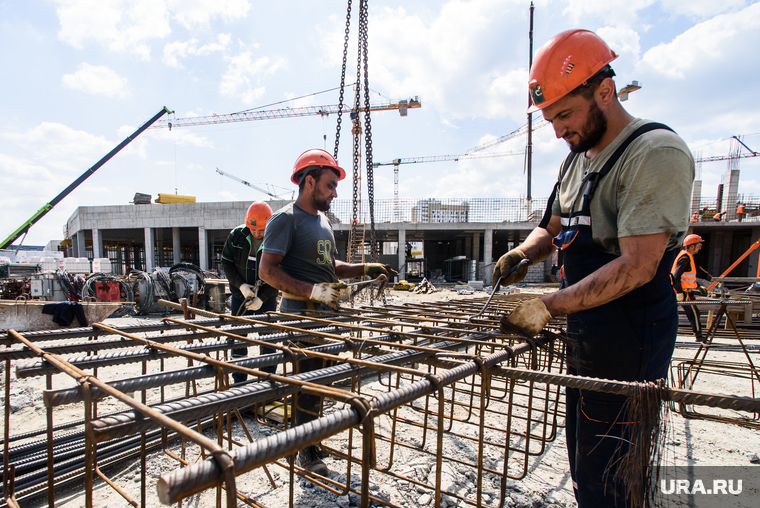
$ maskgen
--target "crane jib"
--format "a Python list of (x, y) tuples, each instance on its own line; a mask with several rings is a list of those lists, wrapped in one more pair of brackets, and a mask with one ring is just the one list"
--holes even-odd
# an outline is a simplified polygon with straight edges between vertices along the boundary
[(152, 118), (124, 140), (79, 177), (48, 203), (41, 208), (26, 221), (22, 225), (0, 244), (0, 249), (4, 249), (8, 247), (18, 238), (29, 230), (29, 228), (37, 222), (69, 194), (122, 149), (165, 114), (173, 112), (164, 107)]

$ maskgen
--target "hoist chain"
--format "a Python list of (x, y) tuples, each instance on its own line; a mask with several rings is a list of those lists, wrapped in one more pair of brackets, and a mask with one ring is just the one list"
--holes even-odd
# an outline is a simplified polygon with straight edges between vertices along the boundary
[(342, 118), (342, 110), (344, 99), (345, 76), (346, 72), (348, 47), (350, 27), (352, 0), (348, 0), (348, 5), (346, 19), (346, 24), (344, 34), (344, 43), (342, 63), (340, 86), (338, 109), (338, 113), (334, 151), (333, 157), (337, 160), (338, 158), (339, 146)]
[(379, 259), (374, 217), (374, 191), (372, 137), (370, 109), (370, 94), (368, 68), (368, 0), (362, 0), (360, 10), (360, 35), (363, 59), (364, 83), (365, 133), (365, 164), (367, 180), (368, 203), (370, 219), (370, 253), (372, 262), (377, 262)]

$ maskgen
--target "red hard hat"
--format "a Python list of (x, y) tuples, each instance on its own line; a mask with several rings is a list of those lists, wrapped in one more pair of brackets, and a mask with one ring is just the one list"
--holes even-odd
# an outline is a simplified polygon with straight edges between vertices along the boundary
[(530, 96), (533, 105), (528, 108), (528, 113), (535, 112), (552, 104), (583, 84), (606, 65), (619, 56), (610, 49), (604, 41), (593, 32), (575, 29), (562, 32), (552, 38), (539, 49), (530, 70), (529, 81)]
[(249, 230), (253, 231), (265, 229), (267, 221), (272, 214), (273, 213), (271, 207), (266, 203), (262, 201), (258, 201), (251, 204), (247, 211), (245, 223)]
[(297, 159), (294, 165), (291, 180), (294, 184), (299, 185), (298, 173), (304, 169), (312, 166), (327, 167), (334, 169), (339, 173), (339, 180), (344, 179), (346, 175), (345, 171), (340, 167), (334, 157), (326, 151), (321, 149), (310, 149), (301, 154)]
[(704, 241), (701, 236), (700, 236), (696, 234), (691, 234), (687, 236), (686, 236), (684, 240), (683, 245), (684, 247), (700, 243), (703, 243)]

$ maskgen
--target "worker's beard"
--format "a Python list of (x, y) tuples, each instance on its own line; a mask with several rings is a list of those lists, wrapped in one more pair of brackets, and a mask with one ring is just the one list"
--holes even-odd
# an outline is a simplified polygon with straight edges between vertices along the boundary
[(587, 120), (583, 128), (583, 133), (578, 132), (579, 141), (576, 143), (567, 142), (571, 151), (575, 153), (583, 153), (597, 145), (606, 132), (607, 128), (607, 121), (606, 117), (594, 100), (592, 100)]
[(317, 188), (312, 193), (312, 199), (315, 206), (319, 211), (324, 212), (329, 211), (331, 203), (331, 196), (324, 198), (317, 194)]

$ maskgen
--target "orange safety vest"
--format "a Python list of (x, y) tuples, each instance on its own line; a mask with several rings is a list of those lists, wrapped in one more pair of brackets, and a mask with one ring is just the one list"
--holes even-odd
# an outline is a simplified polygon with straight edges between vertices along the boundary
[(675, 259), (671, 270), (671, 274), (675, 275), (678, 262), (685, 254), (689, 257), (691, 264), (691, 270), (684, 272), (681, 276), (681, 287), (685, 290), (696, 289), (698, 286), (696, 278), (696, 265), (693, 256), (686, 250), (682, 250)]
[(692, 223), (698, 222), (699, 213), (697, 212), (695, 212), (692, 216), (690, 220)]
[(739, 214), (743, 214), (744, 212), (745, 206), (744, 204), (740, 204), (737, 208), (736, 213)]

